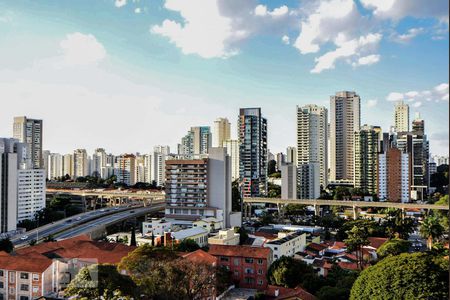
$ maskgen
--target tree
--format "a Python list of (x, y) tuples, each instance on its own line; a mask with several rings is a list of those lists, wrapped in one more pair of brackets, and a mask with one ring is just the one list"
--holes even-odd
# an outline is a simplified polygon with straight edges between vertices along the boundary
[(379, 259), (382, 259), (388, 256), (393, 256), (398, 255), (402, 253), (408, 252), (409, 249), (411, 244), (409, 241), (401, 239), (392, 239), (387, 241), (383, 244), (377, 249), (377, 255)]
[(448, 262), (441, 257), (434, 257), (425, 253), (404, 253), (399, 255), (388, 257), (379, 262), (375, 265), (364, 270), (356, 280), (352, 288), (350, 296), (350, 300), (367, 299), (448, 299)]
[(339, 186), (332, 192), (334, 192), (333, 199), (336, 200), (342, 200), (345, 198), (349, 198), (351, 195), (349, 188), (341, 186)]
[(137, 244), (136, 239), (136, 235), (134, 225), (132, 228), (130, 242), (130, 246), (136, 246)]
[(384, 219), (384, 227), (386, 228), (386, 232), (389, 238), (398, 238), (407, 240), (409, 236), (414, 230), (414, 220), (411, 218), (403, 216), (403, 212), (399, 209), (389, 209)]
[(445, 230), (440, 223), (439, 219), (435, 216), (431, 215), (424, 220), (420, 227), (420, 232), (421, 236), (427, 239), (427, 246), (431, 251), (433, 244), (434, 240), (441, 238)]
[(366, 227), (359, 227), (355, 226), (349, 231), (347, 231), (348, 238), (344, 240), (347, 247), (347, 250), (351, 252), (355, 251), (357, 260), (357, 264), (361, 270), (363, 267), (363, 246), (369, 245), (370, 243), (368, 239), (369, 234)]
[(353, 228), (354, 226), (359, 227), (363, 227), (367, 229), (369, 236), (382, 237), (386, 237), (385, 230), (384, 226), (381, 226), (381, 223), (378, 223), (372, 220), (366, 219), (358, 219), (354, 220), (349, 220), (341, 225), (337, 222), (338, 229), (336, 237), (337, 241), (344, 241), (348, 236), (347, 232)]
[[(437, 210), (433, 210), (433, 212), (440, 220), (440, 222), (443, 227), (448, 229), (449, 227), (449, 222), (450, 212), (448, 211)], [(448, 207), (449, 205), (449, 195), (443, 195), (445, 196), (441, 196), (437, 202), (434, 204), (439, 205), (444, 205)]]
[(55, 242), (56, 240), (55, 241), (54, 235), (50, 234), (51, 235), (46, 236), (43, 241), (46, 242)]
[(285, 208), (285, 215), (290, 216), (301, 216), (305, 215), (306, 211), (306, 205), (298, 204), (287, 204)]
[(14, 246), (12, 242), (11, 242), (9, 238), (5, 238), (0, 240), (0, 251), (4, 251), (8, 253), (10, 253), (14, 250)]
[(118, 294), (127, 297), (135, 297), (139, 295), (136, 292), (136, 285), (130, 277), (119, 273), (114, 265), (91, 265), (82, 269), (81, 269), (74, 279), (69, 284), (65, 291), (65, 295), (70, 296), (77, 296), (77, 299), (98, 299), (102, 296), (106, 299), (113, 299)]
[(437, 172), (431, 175), (430, 178), (430, 186), (435, 187), (436, 187), (436, 192), (438, 192), (442, 194), (447, 193), (448, 193), (448, 189), (447, 187), (449, 183), (449, 179), (448, 175), (449, 171), (449, 166), (447, 165), (441, 165), (437, 167)]
[(276, 161), (274, 160), (270, 160), (268, 163), (268, 165), (267, 174), (271, 174), (276, 173)]
[(268, 271), (268, 279), (270, 284), (292, 288), (293, 288), (301, 284), (308, 274), (311, 274), (316, 277), (313, 267), (305, 262), (293, 258), (291, 257), (283, 256), (274, 262), (273, 262)]
[(281, 198), (281, 186), (268, 182), (268, 194), (267, 194), (269, 198)]
[(232, 184), (232, 211), (239, 212), (241, 211), (241, 194), (239, 188), (239, 182), (238, 180), (234, 180)]
[(248, 238), (248, 234), (244, 227), (234, 227), (234, 229), (235, 233), (239, 233), (240, 235), (240, 237), (239, 244), (242, 245), (246, 242)]
[(201, 248), (200, 247), (194, 240), (190, 239), (184, 239), (176, 246), (176, 250), (182, 252), (192, 252), (197, 250)]

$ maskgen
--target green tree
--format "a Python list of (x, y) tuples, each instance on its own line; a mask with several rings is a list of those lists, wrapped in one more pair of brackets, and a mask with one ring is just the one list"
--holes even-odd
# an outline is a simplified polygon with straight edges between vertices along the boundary
[(235, 233), (239, 233), (240, 234), (240, 238), (239, 243), (241, 245), (245, 244), (248, 238), (248, 232), (244, 229), (246, 228), (240, 227), (234, 227), (234, 229)]
[(427, 217), (426, 217), (420, 227), (420, 232), (421, 236), (427, 239), (427, 247), (431, 250), (433, 245), (433, 241), (440, 239), (444, 233), (445, 230), (440, 223), (440, 221), (438, 217), (431, 215)]
[(293, 288), (301, 284), (308, 274), (312, 275), (317, 277), (314, 270), (312, 266), (302, 261), (289, 257), (283, 256), (274, 262), (273, 262), (268, 271), (268, 279), (270, 284), (292, 288)]
[(383, 244), (377, 249), (377, 255), (379, 259), (382, 259), (388, 256), (392, 256), (401, 254), (402, 253), (408, 252), (409, 249), (411, 244), (409, 241), (401, 239), (392, 239), (387, 241)]
[(182, 252), (192, 252), (197, 250), (201, 248), (200, 247), (194, 240), (190, 239), (184, 239), (176, 246), (176, 250)]
[(271, 174), (276, 173), (277, 169), (276, 171), (276, 161), (274, 160), (270, 160), (268, 163), (268, 165), (267, 174)]
[(285, 208), (285, 215), (290, 216), (301, 216), (305, 215), (306, 211), (306, 205), (298, 204), (287, 204)]
[[(450, 227), (449, 225), (450, 213), (447, 209), (447, 211), (437, 210), (433, 210), (433, 213), (439, 218), (440, 222), (443, 227), (448, 229)], [(444, 205), (448, 207), (449, 205), (449, 196), (447, 195), (443, 195), (445, 196), (441, 196), (437, 202), (434, 204), (439, 205)]]
[(88, 300), (93, 299), (98, 299), (102, 296), (106, 299), (112, 299), (119, 294), (126, 297), (137, 297), (136, 290), (136, 285), (130, 277), (119, 273), (114, 265), (91, 265), (82, 269), (81, 269), (74, 279), (70, 283), (64, 292), (68, 296), (77, 296), (77, 299), (84, 299)]
[(268, 194), (267, 194), (269, 198), (281, 198), (281, 186), (274, 184), (273, 184), (269, 182), (268, 185)]
[(136, 239), (136, 235), (134, 225), (132, 228), (130, 242), (130, 246), (136, 246), (137, 244)]
[(389, 209), (384, 219), (384, 224), (383, 224), (386, 229), (386, 232), (389, 238), (398, 238), (407, 240), (409, 236), (414, 230), (414, 219), (407, 217), (405, 217), (400, 209)]
[(11, 242), (9, 238), (5, 238), (0, 240), (0, 251), (4, 251), (8, 253), (10, 253), (14, 250), (14, 246), (12, 242)]
[(46, 236), (43, 241), (46, 242), (55, 242), (56, 240), (55, 241), (54, 235), (50, 234), (51, 235)]
[(239, 182), (238, 180), (234, 180), (232, 184), (232, 211), (236, 212), (240, 212), (241, 210), (241, 195), (239, 187)]
[(375, 265), (364, 270), (356, 280), (352, 288), (350, 296), (350, 300), (367, 299), (448, 299), (448, 262), (440, 257), (436, 257), (423, 253), (414, 253), (412, 254), (404, 253), (399, 255), (388, 257), (379, 262)]
[(348, 238), (344, 240), (348, 251), (356, 253), (357, 264), (361, 270), (363, 267), (363, 246), (369, 245), (370, 243), (368, 239), (369, 236), (367, 227), (360, 227), (354, 226), (351, 230), (347, 231)]

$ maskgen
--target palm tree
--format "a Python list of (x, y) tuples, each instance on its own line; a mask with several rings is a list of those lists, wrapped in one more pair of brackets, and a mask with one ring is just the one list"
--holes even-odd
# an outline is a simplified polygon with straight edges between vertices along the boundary
[(444, 229), (440, 223), (438, 218), (435, 216), (428, 216), (423, 222), (420, 228), (420, 233), (422, 237), (427, 238), (427, 246), (429, 250), (431, 250), (433, 245), (433, 241), (440, 238), (443, 234), (445, 229)]

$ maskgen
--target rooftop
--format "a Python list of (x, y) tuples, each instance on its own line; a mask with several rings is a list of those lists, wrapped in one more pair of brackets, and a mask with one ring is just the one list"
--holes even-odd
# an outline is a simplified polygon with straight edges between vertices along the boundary
[(29, 255), (11, 255), (5, 252), (1, 252), (0, 259), (0, 269), (16, 271), (31, 272), (42, 273), (48, 268), (52, 265), (52, 260), (44, 256), (34, 252), (30, 252)]
[(291, 234), (290, 234), (286, 236), (283, 238), (276, 239), (268, 242), (265, 244), (274, 245), (280, 245), (290, 241), (304, 234), (305, 233), (296, 232)]
[(172, 232), (173, 238), (177, 240), (182, 240), (188, 238), (192, 236), (203, 234), (206, 234), (207, 232), (208, 231), (203, 228), (199, 227), (192, 227), (194, 228), (190, 228), (174, 232)]
[(201, 263), (212, 264), (210, 265), (216, 264), (217, 260), (218, 259), (214, 256), (200, 249), (198, 250), (182, 255), (182, 257), (194, 263)]
[(227, 256), (242, 257), (257, 258), (268, 259), (271, 254), (271, 249), (269, 248), (254, 247), (235, 245), (210, 245), (209, 254), (216, 256)]

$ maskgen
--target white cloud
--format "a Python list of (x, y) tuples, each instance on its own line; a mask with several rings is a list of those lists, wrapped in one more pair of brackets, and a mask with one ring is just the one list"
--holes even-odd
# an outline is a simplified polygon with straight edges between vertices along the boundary
[(141, 13), (141, 8), (137, 7), (139, 8), (135, 8), (134, 12), (137, 14)]
[(418, 28), (413, 28), (409, 29), (406, 33), (402, 34), (395, 34), (392, 36), (392, 40), (393, 40), (400, 43), (407, 43), (411, 41), (412, 39), (421, 34), (424, 33), (424, 28), (420, 28), (422, 27)]
[(366, 106), (369, 108), (375, 107), (377, 105), (378, 101), (377, 99), (370, 99), (369, 101), (368, 99)]
[(374, 54), (366, 56), (365, 56), (358, 58), (358, 60), (351, 65), (355, 66), (370, 65), (377, 63), (380, 59), (380, 55)]
[(127, 4), (127, 0), (115, 0), (115, 6), (120, 8), (121, 7), (125, 6)]
[(291, 44), (290, 43), (290, 39), (289, 36), (285, 35), (283, 35), (282, 38), (282, 42), (287, 45)]
[(435, 101), (433, 102), (449, 101), (449, 83), (441, 83), (430, 90), (416, 91), (410, 91), (402, 93), (398, 92), (393, 92), (388, 94), (386, 98), (387, 101), (399, 101), (403, 100), (409, 102), (414, 107), (420, 107), (424, 102), (428, 102)]
[(85, 65), (96, 64), (103, 60), (106, 56), (106, 51), (103, 45), (91, 34), (84, 34), (79, 32), (75, 32), (67, 35), (60, 43), (60, 46), (62, 50), (64, 63), (70, 65)]
[[(370, 33), (367, 35), (347, 41), (345, 35), (341, 34), (336, 38), (335, 43), (337, 47), (334, 51), (330, 51), (315, 59), (316, 65), (311, 71), (311, 73), (318, 73), (328, 69), (334, 69), (336, 61), (348, 58), (348, 59), (357, 58), (358, 62), (353, 62), (354, 65), (358, 65), (359, 61), (359, 56), (363, 53), (372, 52), (376, 47), (383, 36), (378, 33)], [(363, 63), (368, 64), (377, 62), (379, 59), (379, 55), (371, 56), (368, 58), (366, 57), (362, 59)]]
[(257, 5), (255, 0), (198, 0), (196, 5), (184, 0), (165, 0), (164, 8), (179, 13), (184, 22), (166, 19), (159, 25), (155, 25), (150, 28), (151, 33), (160, 35), (167, 38), (185, 54), (196, 54), (204, 58), (226, 58), (235, 55), (239, 52), (239, 43), (260, 32), (279, 34), (280, 28), (286, 31), (289, 21), (292, 17), (287, 6), (281, 6), (270, 11), (264, 5)]

